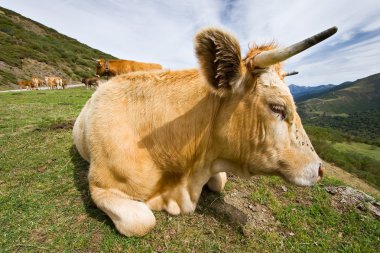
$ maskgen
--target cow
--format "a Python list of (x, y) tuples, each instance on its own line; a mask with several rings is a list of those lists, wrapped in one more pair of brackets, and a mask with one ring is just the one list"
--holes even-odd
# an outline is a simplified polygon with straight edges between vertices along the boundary
[(200, 65), (199, 69), (151, 72), (138, 72), (117, 76), (98, 88), (82, 109), (73, 127), (73, 139), (79, 153), (90, 165), (88, 177), (90, 194), (95, 204), (110, 217), (120, 233), (127, 236), (143, 236), (155, 226), (156, 221), (152, 211), (164, 210), (173, 215), (193, 213), (203, 188), (206, 184), (212, 191), (221, 192), (227, 180), (226, 172), (245, 177), (256, 175), (277, 175), (292, 183), (302, 186), (310, 186), (318, 182), (323, 175), (322, 161), (316, 153), (303, 127), (290, 91), (284, 81), (286, 74), (282, 69), (281, 62), (329, 37), (338, 30), (334, 27), (286, 48), (278, 48), (272, 44), (251, 47), (246, 57), (241, 58), (240, 47), (234, 36), (224, 30), (213, 28), (202, 29), (195, 37), (195, 51)]
[(93, 86), (97, 86), (99, 81), (99, 78), (97, 77), (87, 77), (89, 78), (84, 78), (82, 79), (82, 83), (84, 83), (87, 89), (92, 87)]
[(162, 66), (160, 64), (150, 63), (146, 63), (128, 60), (115, 60), (97, 59), (97, 68), (96, 75), (101, 76), (110, 76), (110, 77), (118, 75), (136, 71), (162, 70)]
[(63, 82), (62, 78), (58, 77), (45, 77), (45, 83), (48, 87), (50, 89), (55, 89), (62, 88), (63, 90)]
[(20, 80), (22, 81), (18, 81), (17, 84), (18, 85), (20, 90), (25, 89), (31, 89), (33, 84), (32, 85), (32, 81), (26, 80)]
[(39, 89), (38, 88), (38, 87), (42, 87), (43, 85), (43, 80), (40, 79), (36, 77), (32, 77), (32, 84), (33, 88)]
[(65, 89), (67, 87), (68, 83), (67, 79), (62, 79), (62, 89)]

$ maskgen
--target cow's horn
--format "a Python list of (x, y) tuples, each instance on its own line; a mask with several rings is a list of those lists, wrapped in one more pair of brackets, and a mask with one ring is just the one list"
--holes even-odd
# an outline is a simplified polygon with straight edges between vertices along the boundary
[(334, 26), (324, 31), (306, 39), (300, 42), (294, 44), (288, 47), (281, 49), (275, 49), (267, 51), (262, 52), (255, 56), (252, 63), (256, 66), (263, 68), (285, 60), (309, 48), (326, 39), (331, 36), (337, 32), (337, 27)]
[(98, 61), (98, 59), (92, 58), (91, 57), (92, 60), (97, 61)]
[(295, 75), (299, 73), (298, 71), (292, 71), (290, 72), (286, 72), (282, 75), (284, 76), (288, 76)]

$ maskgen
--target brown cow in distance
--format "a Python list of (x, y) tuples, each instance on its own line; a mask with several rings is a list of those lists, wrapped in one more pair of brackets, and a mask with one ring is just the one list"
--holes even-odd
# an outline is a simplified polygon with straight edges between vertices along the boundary
[(32, 81), (24, 80), (20, 80), (22, 81), (18, 81), (17, 84), (18, 85), (20, 90), (23, 89), (31, 89), (33, 84), (32, 85)]
[(151, 63), (146, 63), (134, 61), (126, 60), (113, 60), (97, 59), (97, 70), (96, 74), (100, 76), (114, 76), (131, 72), (140, 71), (161, 70), (162, 68), (163, 67), (159, 64)]
[(90, 88), (92, 87), (90, 86), (97, 86), (98, 84), (99, 78), (97, 77), (87, 77), (89, 78), (84, 78), (82, 79), (82, 83), (85, 84), (85, 85), (87, 89)]

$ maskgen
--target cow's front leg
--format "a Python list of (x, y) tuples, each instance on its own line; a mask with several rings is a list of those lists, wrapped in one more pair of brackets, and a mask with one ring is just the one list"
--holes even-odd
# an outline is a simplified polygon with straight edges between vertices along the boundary
[(155, 218), (152, 212), (145, 203), (130, 199), (126, 194), (116, 189), (105, 189), (97, 187), (90, 182), (90, 189), (92, 198), (97, 206), (99, 208), (105, 212), (111, 219), (120, 233), (127, 236), (142, 236), (149, 232), (156, 224)]
[(157, 211), (164, 210), (168, 212), (169, 214), (173, 215), (186, 214), (194, 212), (202, 189), (202, 187), (196, 187), (193, 185), (189, 187), (185, 185), (178, 185), (172, 189), (150, 199), (146, 203), (150, 209)]
[(218, 192), (222, 192), (224, 188), (227, 181), (227, 176), (226, 172), (221, 172), (214, 174), (209, 180), (207, 183), (208, 188), (213, 191)]

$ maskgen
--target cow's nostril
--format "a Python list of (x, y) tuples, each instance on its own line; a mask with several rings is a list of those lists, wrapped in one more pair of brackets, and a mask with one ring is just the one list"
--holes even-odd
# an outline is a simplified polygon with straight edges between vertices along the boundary
[(324, 171), (324, 169), (322, 163), (320, 163), (318, 173), (319, 177), (323, 177)]

